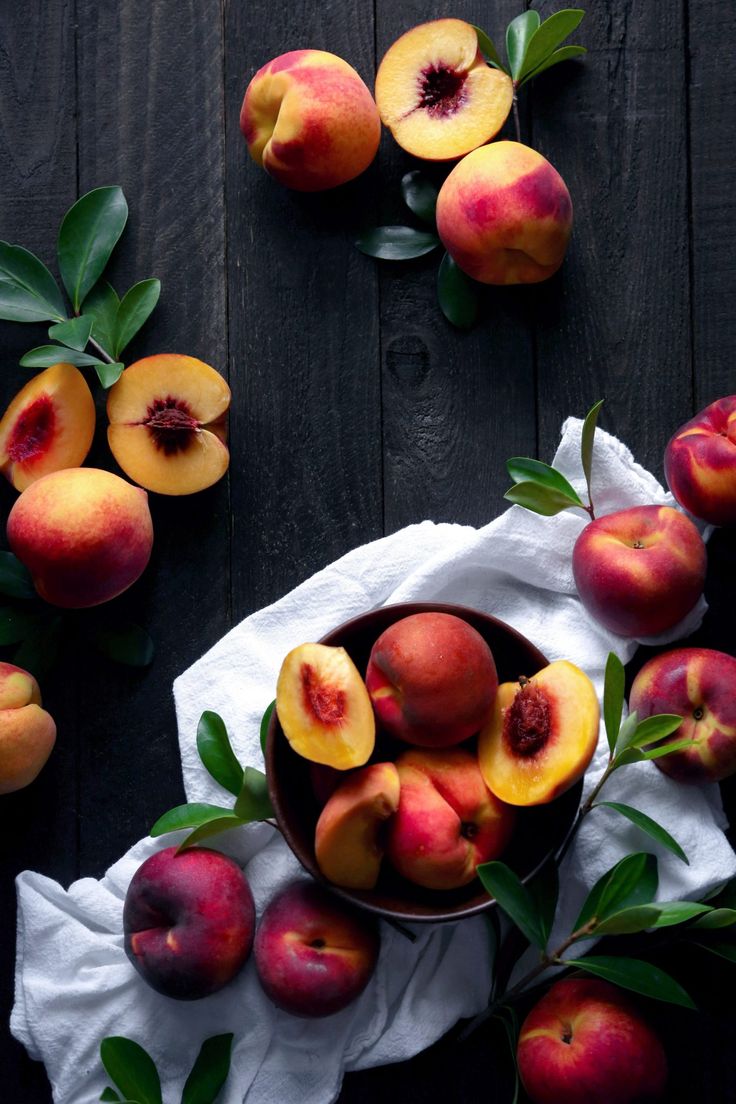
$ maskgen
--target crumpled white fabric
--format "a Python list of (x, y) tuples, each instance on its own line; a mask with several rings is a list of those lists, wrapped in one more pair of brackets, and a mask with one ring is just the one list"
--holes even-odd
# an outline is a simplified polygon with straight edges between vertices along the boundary
[[(106, 1082), (98, 1057), (99, 1041), (108, 1034), (124, 1034), (145, 1044), (158, 1063), (166, 1102), (175, 1102), (203, 1037), (230, 1030), (235, 1036), (231, 1074), (221, 1104), (325, 1104), (338, 1096), (343, 1072), (403, 1059), (427, 1047), (460, 1018), (479, 1012), (486, 1003), (492, 967), (482, 918), (447, 925), (417, 925), (414, 944), (388, 925), (382, 925), (382, 948), (376, 975), (356, 1004), (325, 1020), (300, 1020), (275, 1010), (260, 990), (252, 960), (229, 987), (197, 1003), (176, 1003), (152, 991), (130, 966), (122, 948), (121, 913), (128, 882), (142, 860), (173, 839), (140, 841), (98, 881), (83, 878), (66, 891), (51, 879), (26, 871), (17, 880), (19, 904), (16, 1000), (10, 1026), (32, 1057), (44, 1060), (57, 1104), (93, 1104)], [(259, 718), (272, 697), (281, 660), (294, 645), (318, 638), (343, 620), (380, 605), (408, 600), (455, 602), (484, 609), (517, 627), (551, 659), (566, 657), (585, 669), (601, 693), (606, 656), (613, 649), (625, 663), (636, 645), (611, 634), (589, 618), (576, 597), (571, 570), (571, 546), (588, 519), (580, 510), (545, 519), (514, 506), (482, 529), (425, 521), (352, 551), (275, 603), (241, 622), (174, 684), (184, 782), (188, 800), (222, 803), (225, 796), (199, 763), (195, 741), (198, 718), (205, 707), (223, 715), (242, 763), (260, 766)], [(623, 768), (608, 784), (604, 796), (641, 807), (675, 834), (691, 860), (688, 867), (609, 810), (598, 810), (589, 817), (565, 861), (558, 930), (567, 932), (586, 892), (603, 871), (631, 850), (654, 850), (659, 855), (661, 899), (696, 898), (736, 873), (736, 859), (723, 833), (725, 820), (717, 786), (682, 788), (648, 763)], [(600, 430), (596, 435), (593, 492), (598, 515), (636, 504), (673, 501), (621, 442)], [(244, 864), (260, 913), (274, 892), (301, 872), (286, 845), (270, 827), (256, 824), (214, 843)], [(579, 457), (581, 422), (567, 420), (555, 463), (582, 492)], [(703, 601), (666, 639), (677, 640), (695, 629), (706, 607)], [(604, 736), (586, 782), (590, 788), (604, 767)]]

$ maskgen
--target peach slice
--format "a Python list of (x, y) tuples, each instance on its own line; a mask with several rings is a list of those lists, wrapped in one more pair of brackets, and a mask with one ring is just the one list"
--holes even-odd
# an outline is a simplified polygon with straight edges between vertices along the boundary
[(330, 881), (339, 886), (356, 889), (373, 889), (377, 882), (384, 851), (381, 840), (381, 828), (399, 806), (399, 771), (392, 762), (370, 764), (346, 778), (324, 806), (316, 826), (315, 847), (316, 859), (322, 873)]
[(17, 490), (22, 491), (35, 480), (51, 472), (81, 466), (91, 447), (95, 425), (95, 404), (90, 390), (80, 371), (69, 363), (58, 363), (31, 379), (14, 398), (0, 421), (0, 469)]
[(375, 724), (373, 711), (367, 690), (352, 660), (344, 648), (306, 642), (293, 650), (284, 659), (277, 682), (276, 709), (279, 722), (291, 746), (298, 754), (311, 761), (341, 770), (345, 770), (364, 765), (372, 754), (375, 741)]
[(560, 660), (552, 663), (530, 679), (521, 678), (518, 683), (505, 683), (500, 686), (491, 716), (479, 737), (478, 753), (481, 770), (487, 785), (500, 799), (512, 805), (525, 806), (547, 803), (565, 792), (585, 771), (596, 748), (599, 730), (600, 710), (594, 686), (584, 672), (568, 661)]
[(230, 404), (231, 392), (224, 378), (209, 365), (192, 357), (174, 354), (160, 354), (145, 358), (129, 366), (109, 392), (107, 411), (109, 420), (108, 443), (115, 459), (126, 474), (142, 487), (160, 494), (185, 495), (205, 489), (219, 480), (228, 468), (229, 454), (226, 444), (225, 417)]
[(429, 160), (446, 160), (458, 158), (488, 141), (498, 133), (511, 110), (513, 99), (513, 86), (509, 75), (487, 65), (480, 50), (475, 29), (462, 19), (448, 18), (424, 23), (407, 32), (391, 46), (381, 62), (376, 79), (375, 96), (381, 118), (401, 147), (411, 154)]

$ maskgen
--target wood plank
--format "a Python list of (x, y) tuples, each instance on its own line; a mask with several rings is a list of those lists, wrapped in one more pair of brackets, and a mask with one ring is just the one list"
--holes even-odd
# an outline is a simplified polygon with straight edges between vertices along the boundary
[(226, 3), (226, 148), (230, 341), (231, 370), (239, 392), (231, 420), (232, 437), (237, 443), (237, 467), (232, 489), (233, 609), (237, 618), (270, 601), (346, 551), (382, 533), (381, 478), (381, 443), (376, 274), (352, 243), (366, 209), (373, 210), (377, 179), (373, 169), (352, 184), (324, 193), (309, 196), (285, 189), (250, 162), (237, 120), (246, 85), (260, 65), (293, 48), (326, 49), (346, 59), (370, 82), (373, 62), (373, 19), (371, 6), (353, 0), (294, 8), (273, 6), (268, 11), (237, 3)]

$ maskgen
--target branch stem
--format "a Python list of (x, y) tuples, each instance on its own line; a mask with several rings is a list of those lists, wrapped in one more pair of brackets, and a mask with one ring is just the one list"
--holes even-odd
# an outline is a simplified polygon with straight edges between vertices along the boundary
[(90, 336), (88, 342), (105, 362), (110, 363), (114, 363), (114, 358), (108, 354), (106, 350), (94, 339)]
[(514, 85), (513, 96), (513, 110), (516, 138), (519, 143), (521, 142), (521, 129), (518, 102), (518, 86), (515, 81)]

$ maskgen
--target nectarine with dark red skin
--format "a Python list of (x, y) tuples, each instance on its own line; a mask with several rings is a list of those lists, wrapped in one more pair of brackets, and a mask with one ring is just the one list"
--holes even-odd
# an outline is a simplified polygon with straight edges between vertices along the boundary
[(720, 526), (736, 525), (736, 394), (715, 401), (678, 429), (667, 445), (664, 464), (667, 482), (674, 497), (682, 507), (701, 520)]

